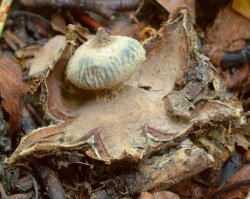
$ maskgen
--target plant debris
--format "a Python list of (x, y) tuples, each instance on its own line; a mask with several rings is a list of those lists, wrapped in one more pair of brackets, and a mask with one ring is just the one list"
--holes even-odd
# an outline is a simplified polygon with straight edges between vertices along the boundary
[(42, 7), (50, 6), (55, 7), (74, 8), (76, 9), (83, 8), (90, 11), (93, 11), (104, 16), (108, 18), (110, 18), (113, 16), (114, 10), (125, 10), (132, 9), (137, 7), (141, 0), (114, 0), (110, 1), (88, 0), (80, 0), (82, 1), (76, 0), (67, 1), (61, 0), (56, 0), (58, 1), (52, 0), (21, 0), (21, 1), (25, 6)]
[(9, 125), (8, 129), (10, 136), (13, 136), (13, 132), (17, 131), (20, 127), (21, 123), (21, 101), (25, 91), (24, 86), (22, 80), (22, 73), (21, 69), (18, 64), (9, 58), (7, 57), (2, 57), (0, 60), (0, 73), (2, 76), (0, 80), (0, 95), (2, 103), (4, 110), (8, 113), (9, 117)]
[(191, 198), (235, 198), (244, 199), (249, 196), (249, 140), (250, 105), (249, 92), (249, 21), (247, 1), (243, 0), (229, 2), (224, 0), (219, 2), (194, 0), (109, 1), (105, 0), (91, 1), (55, 1), (23, 0), (13, 4), (3, 17), (8, 16), (5, 21), (0, 48), (0, 188), (1, 198), (93, 198), (161, 199), (166, 198), (186, 199)]

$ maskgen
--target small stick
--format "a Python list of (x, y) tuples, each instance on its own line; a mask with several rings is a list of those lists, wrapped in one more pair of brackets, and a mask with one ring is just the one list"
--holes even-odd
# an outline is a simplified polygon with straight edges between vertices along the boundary
[(47, 124), (45, 120), (40, 116), (31, 103), (27, 102), (26, 105), (26, 107), (32, 116), (34, 117), (37, 122), (39, 126), (46, 126)]
[(2, 33), (4, 27), (8, 12), (11, 6), (13, 0), (2, 0), (2, 2), (0, 8), (0, 35), (1, 37)]
[(70, 0), (72, 1), (66, 0), (21, 0), (21, 3), (25, 5), (25, 6), (38, 7), (43, 7), (47, 6), (63, 8), (75, 8), (87, 10), (101, 15), (109, 19), (113, 18), (114, 11), (121, 10), (132, 10), (136, 8), (138, 8), (137, 7), (141, 1), (142, 0)]
[(16, 10), (12, 12), (10, 12), (9, 16), (15, 17), (20, 15), (24, 15), (29, 17), (33, 17), (38, 19), (42, 21), (44, 23), (50, 26), (50, 21), (48, 20), (44, 17), (38, 14), (32, 12), (20, 10)]
[(95, 30), (96, 30), (101, 27), (103, 26), (100, 24), (91, 17), (87, 15), (83, 14), (80, 14), (78, 15), (81, 21)]
[(232, 52), (224, 52), (223, 59), (221, 60), (221, 64), (224, 69), (230, 68), (236, 66), (238, 66), (245, 63), (248, 63), (250, 59), (250, 44), (247, 44), (246, 46), (239, 50)]
[(44, 187), (47, 192), (49, 198), (52, 199), (58, 199), (58, 198), (62, 199), (66, 199), (65, 191), (64, 190), (60, 181), (53, 170), (46, 166), (40, 163), (37, 159), (33, 158), (32, 157), (31, 161), (38, 175), (42, 182)]

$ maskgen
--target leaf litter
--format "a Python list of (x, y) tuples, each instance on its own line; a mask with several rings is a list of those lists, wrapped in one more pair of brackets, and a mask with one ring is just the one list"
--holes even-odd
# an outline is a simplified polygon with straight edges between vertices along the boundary
[[(23, 68), (24, 72), (30, 68), (29, 74), (26, 79), (25, 87), (30, 86), (27, 90), (32, 91), (32, 98), (46, 118), (50, 125), (32, 130), (22, 137), (21, 141), (12, 154), (5, 162), (12, 165), (29, 165), (31, 161), (37, 173), (59, 171), (59, 178), (52, 183), (53, 179), (40, 178), (50, 197), (56, 199), (56, 191), (64, 197), (65, 193), (68, 198), (75, 195), (74, 189), (78, 187), (79, 194), (87, 198), (122, 198), (129, 197), (136, 198), (141, 194), (140, 198), (181, 198), (182, 194), (175, 189), (175, 184), (191, 177), (196, 183), (187, 180), (188, 188), (191, 192), (191, 196), (212, 198), (219, 195), (223, 198), (236, 196), (242, 198), (245, 194), (241, 192), (234, 193), (236, 187), (243, 187), (248, 191), (248, 179), (242, 179), (208, 191), (205, 187), (214, 186), (203, 183), (204, 175), (199, 178), (195, 177), (200, 173), (211, 171), (221, 168), (231, 155), (239, 149), (246, 151), (245, 160), (247, 156), (249, 143), (248, 134), (231, 134), (231, 129), (236, 127), (240, 129), (239, 124), (244, 123), (242, 115), (244, 111), (236, 97), (226, 91), (230, 89), (239, 94), (240, 89), (247, 88), (248, 62), (231, 77), (226, 85), (219, 73), (221, 69), (216, 68), (210, 63), (209, 59), (218, 67), (224, 58), (220, 55), (243, 48), (248, 37), (242, 29), (237, 36), (241, 42), (233, 44), (237, 48), (228, 48), (231, 39), (223, 43), (213, 41), (218, 35), (211, 36), (214, 32), (212, 27), (208, 32), (208, 39), (211, 32), (209, 44), (219, 50), (216, 60), (208, 52), (209, 58), (204, 55), (199, 40), (192, 24), (197, 16), (194, 10), (194, 2), (182, 1), (182, 7), (187, 3), (192, 19), (188, 14), (186, 9), (169, 1), (157, 1), (158, 5), (170, 13), (167, 20), (159, 27), (146, 27), (145, 21), (135, 26), (134, 30), (145, 29), (140, 36), (147, 54), (147, 58), (140, 71), (116, 90), (110, 90), (92, 92), (78, 89), (65, 80), (65, 71), (68, 61), (76, 49), (92, 36), (88, 34), (88, 30), (82, 28), (78, 25), (67, 25), (66, 30), (66, 41), (64, 36), (56, 36), (43, 46), (30, 63), (30, 58), (22, 60), (27, 68)], [(19, 102), (11, 112), (6, 109), (3, 102), (4, 98), (1, 89), (2, 106), (9, 115), (9, 125), (13, 122), (17, 130), (20, 126), (20, 113), (12, 111), (20, 109), (21, 99), (25, 93), (21, 69), (17, 78), (13, 79), (14, 91), (20, 94), (14, 104)], [(65, 171), (70, 171), (76, 162), (78, 169), (86, 168), (82, 174), (75, 173), (78, 177), (72, 181), (85, 182), (83, 190), (77, 186), (67, 183), (61, 178)], [(136, 24), (141, 19), (129, 14)], [(34, 183), (33, 187), (37, 196), (39, 188)], [(8, 74), (3, 80), (9, 79), (14, 74)], [(43, 163), (54, 169), (42, 167)], [(146, 3), (140, 8), (143, 13)], [(28, 175), (35, 175), (31, 169)], [(244, 166), (239, 172), (245, 173)], [(116, 23), (118, 31), (121, 23)], [(19, 81), (20, 88), (14, 84)], [(45, 168), (45, 170), (38, 171), (37, 168)], [(99, 19), (94, 16), (92, 22)], [(105, 15), (102, 10), (96, 11)], [(67, 14), (66, 19), (73, 16)], [(113, 15), (113, 11), (106, 15)], [(223, 27), (223, 23), (216, 28)], [(86, 188), (90, 186), (96, 190)], [(56, 30), (62, 31), (59, 26)], [(52, 173), (53, 178), (58, 178)], [(16, 68), (22, 68), (16, 64)], [(160, 190), (170, 190), (174, 192), (165, 191)], [(136, 36), (133, 32), (129, 34)], [(31, 89), (35, 85), (36, 89)]]

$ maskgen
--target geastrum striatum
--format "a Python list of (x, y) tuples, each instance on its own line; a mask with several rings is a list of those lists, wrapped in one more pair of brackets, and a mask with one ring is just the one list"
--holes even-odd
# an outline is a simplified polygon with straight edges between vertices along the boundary
[[(188, 17), (186, 9), (180, 9), (179, 13), (175, 13), (161, 29), (144, 44), (147, 58), (145, 62), (144, 50), (140, 43), (133, 39), (125, 37), (110, 36), (101, 29), (95, 38), (84, 43), (74, 52), (76, 42), (67, 42), (61, 51), (54, 65), (47, 70), (42, 85), (45, 91), (41, 95), (47, 99), (44, 105), (45, 111), (54, 124), (47, 127), (37, 129), (29, 133), (24, 137), (15, 151), (6, 161), (9, 165), (32, 156), (42, 157), (61, 154), (65, 151), (71, 151), (71, 156), (74, 156), (74, 151), (85, 151), (86, 155), (110, 164), (124, 160), (135, 162), (139, 165), (137, 169), (142, 178), (146, 176), (148, 184), (143, 184), (143, 190), (158, 188), (171, 181), (177, 182), (207, 168), (212, 166), (218, 156), (203, 149), (200, 144), (196, 146), (196, 138), (205, 135), (213, 129), (226, 129), (237, 121), (242, 110), (238, 103), (227, 96), (224, 87), (210, 62), (200, 51), (197, 44), (197, 38), (191, 22)], [(128, 188), (131, 195), (138, 193), (137, 185)], [(148, 158), (154, 158), (153, 163), (146, 163), (150, 168), (144, 165)], [(158, 157), (151, 156), (161, 150)], [(65, 86), (71, 87), (75, 91), (71, 92)], [(167, 152), (161, 157), (163, 151)], [(177, 167), (182, 168), (176, 172)], [(171, 145), (171, 152), (168, 151)], [(164, 170), (164, 175), (160, 172)]]

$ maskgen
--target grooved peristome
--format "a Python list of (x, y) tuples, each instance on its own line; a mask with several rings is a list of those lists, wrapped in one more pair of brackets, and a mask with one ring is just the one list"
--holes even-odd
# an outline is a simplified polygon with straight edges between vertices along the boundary
[[(142, 45), (136, 40), (128, 37), (120, 36), (108, 36), (106, 32), (103, 36), (99, 31), (96, 37), (92, 39), (85, 43), (77, 49), (72, 57), (69, 62), (66, 72), (66, 76), (69, 81), (77, 87), (87, 90), (95, 90), (115, 87), (120, 84), (127, 80), (137, 72), (145, 59), (145, 51)], [(102, 29), (100, 31), (104, 32)]]

